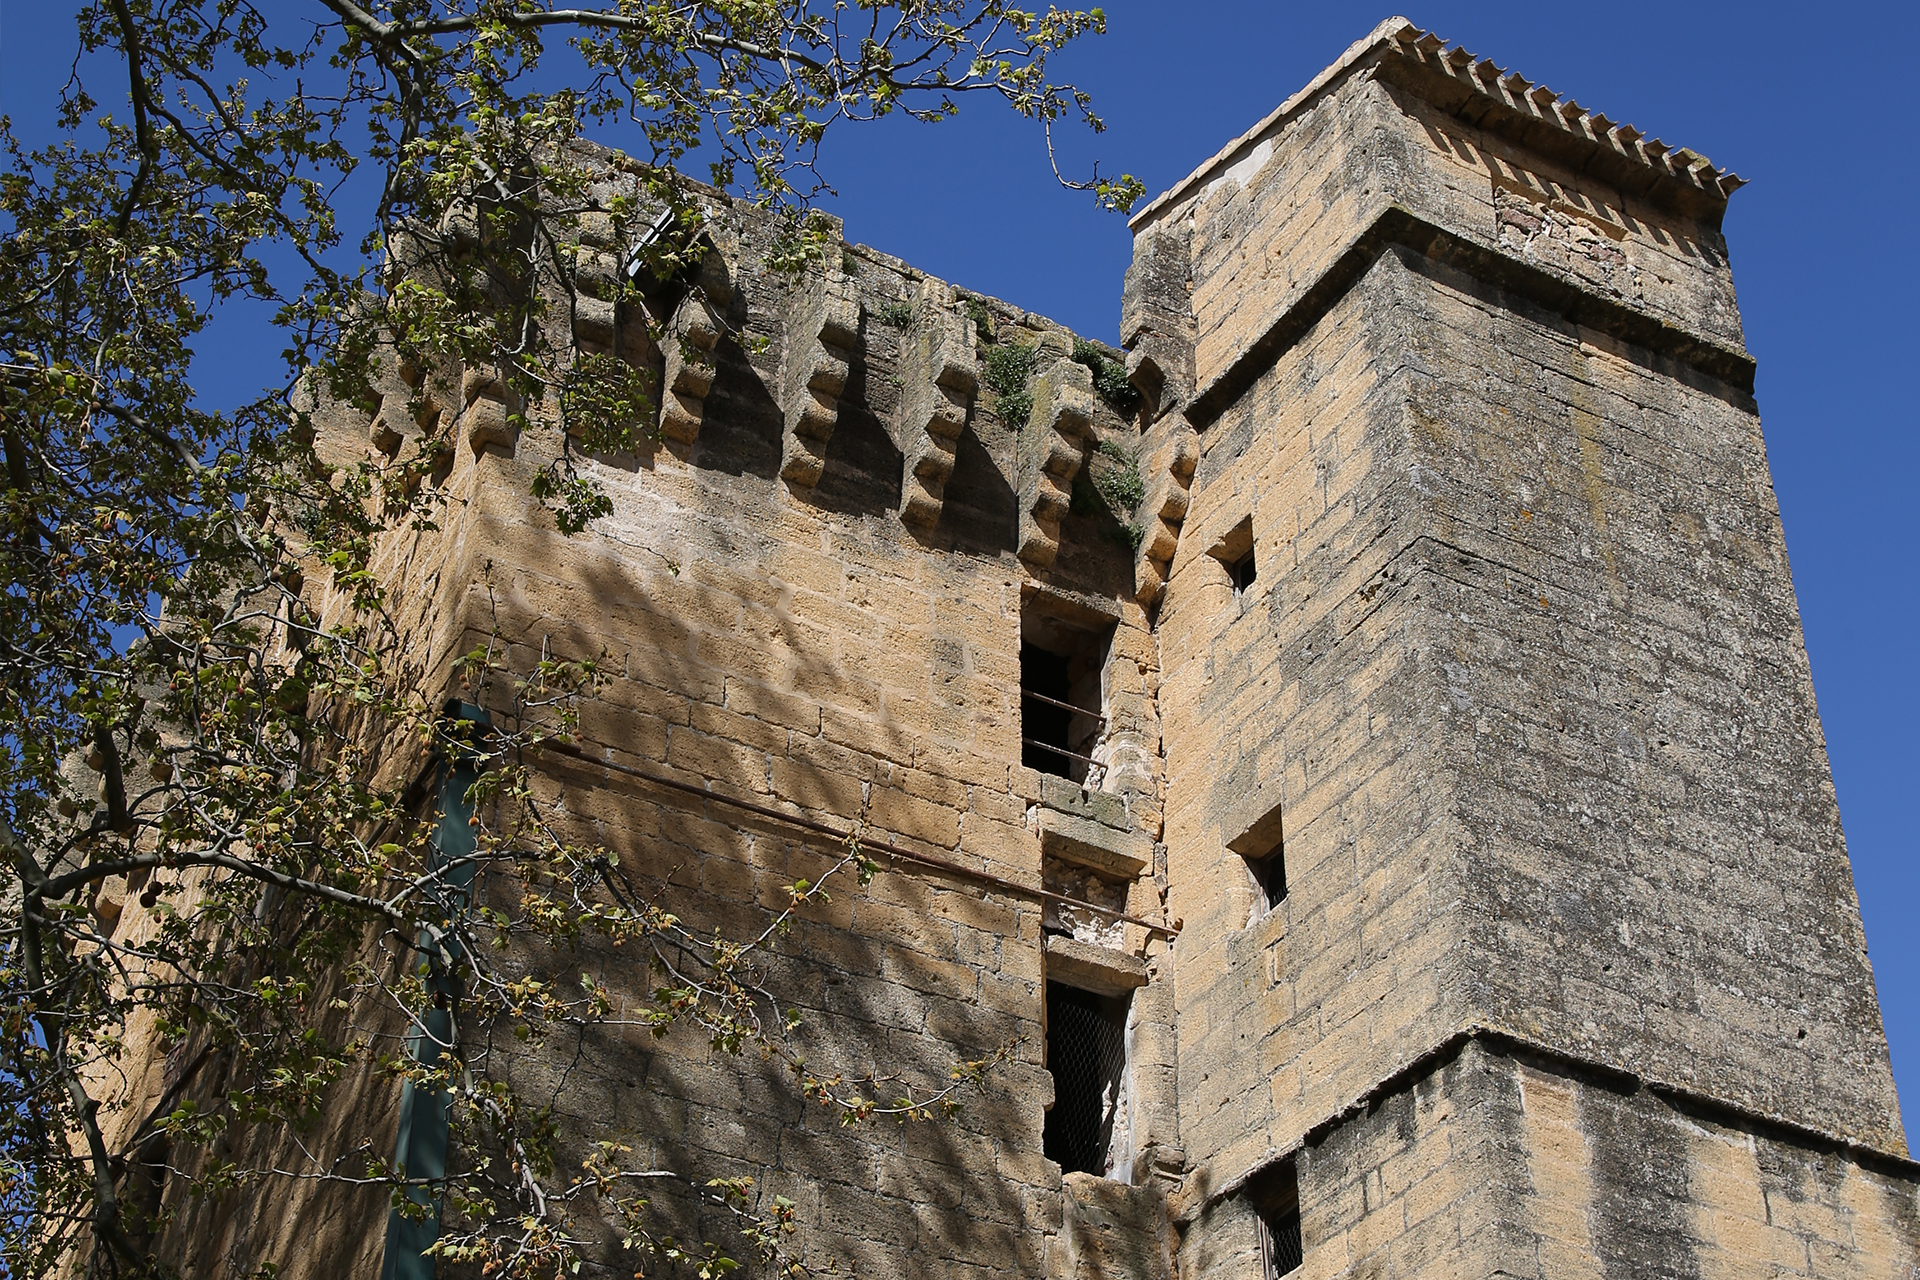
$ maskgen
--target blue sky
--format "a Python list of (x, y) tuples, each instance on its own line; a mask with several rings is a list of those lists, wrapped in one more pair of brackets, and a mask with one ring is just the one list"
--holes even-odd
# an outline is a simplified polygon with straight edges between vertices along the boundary
[[(1610, 116), (1707, 155), (1753, 182), (1735, 195), (1725, 224), (1801, 611), (1896, 1073), (1910, 1127), (1920, 1119), (1920, 875), (1909, 808), (1920, 771), (1920, 682), (1913, 639), (1920, 616), (1913, 488), (1920, 465), (1910, 361), (1920, 343), (1916, 155), (1911, 127), (1910, 4), (1620, 3), (1604, 6), (1430, 3), (1402, 11), (1409, 19)], [(1116, 339), (1121, 280), (1131, 246), (1123, 221), (1054, 186), (1036, 130), (984, 108), (931, 129), (892, 122), (830, 142), (825, 161), (849, 235), (950, 280), (1041, 312), (1092, 336)], [(1092, 91), (1110, 129), (1100, 140), (1066, 136), (1063, 160), (1134, 172), (1158, 193), (1245, 129), (1391, 12), (1384, 5), (1117, 1), (1106, 4), (1110, 35), (1075, 52), (1058, 68)], [(74, 46), (69, 3), (0, 2), (0, 104), (26, 138), (42, 137)], [(212, 352), (203, 391), (216, 400), (255, 377), (279, 345), (229, 329), (225, 347)]]

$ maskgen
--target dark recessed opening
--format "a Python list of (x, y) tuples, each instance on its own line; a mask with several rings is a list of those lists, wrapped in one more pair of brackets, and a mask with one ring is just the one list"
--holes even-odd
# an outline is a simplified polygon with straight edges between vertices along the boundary
[(1090, 786), (1089, 771), (1098, 769), (1092, 757), (1104, 736), (1104, 675), (1112, 626), (1091, 629), (1071, 623), (1030, 607), (1022, 617), (1020, 710), (1023, 766)]
[(1227, 565), (1235, 597), (1243, 596), (1253, 585), (1257, 577), (1254, 551), (1250, 551)]
[(1074, 712), (1069, 709), (1071, 696), (1070, 659), (1029, 644), (1021, 645), (1021, 698), (1022, 764), (1037, 771), (1065, 777), (1070, 775), (1071, 756), (1070, 733)]
[(1288, 891), (1282, 846), (1275, 846), (1270, 852), (1262, 856), (1245, 858), (1248, 868), (1264, 896), (1264, 910), (1269, 911), (1278, 906), (1286, 896)]
[(1293, 1160), (1289, 1159), (1268, 1167), (1249, 1180), (1245, 1193), (1256, 1214), (1265, 1273), (1269, 1280), (1292, 1273), (1303, 1265), (1304, 1253), (1299, 1207), (1297, 1174)]
[(1055, 1102), (1046, 1115), (1043, 1142), (1045, 1156), (1061, 1165), (1063, 1172), (1083, 1172), (1106, 1177), (1116, 1117), (1120, 1108), (1125, 1066), (1125, 1031), (1128, 997), (1107, 997), (1049, 981), (1047, 985), (1047, 1064), (1055, 1082)]
[(1230, 584), (1233, 602), (1242, 607), (1257, 578), (1256, 547), (1250, 515), (1242, 519), (1210, 548), (1209, 553), (1225, 570)]

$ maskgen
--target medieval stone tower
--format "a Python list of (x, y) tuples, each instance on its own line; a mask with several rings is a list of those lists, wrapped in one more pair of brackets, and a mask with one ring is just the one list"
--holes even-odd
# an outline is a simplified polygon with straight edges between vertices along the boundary
[[(604, 653), (612, 676), (582, 714), (578, 752), (542, 764), (558, 810), (621, 856), (675, 870), (687, 918), (717, 920), (819, 862), (821, 828), (863, 815), (887, 873), (795, 932), (791, 985), (848, 1071), (928, 1067), (1015, 1040), (1015, 1058), (955, 1124), (843, 1131), (773, 1081), (633, 1035), (585, 1038), (564, 1067), (494, 1049), (576, 1137), (614, 1129), (663, 1166), (746, 1171), (797, 1202), (818, 1252), (871, 1277), (970, 1277), (1699, 1277), (1920, 1275), (1920, 1169), (1909, 1159), (1818, 717), (1720, 221), (1737, 178), (1393, 19), (1135, 218), (1119, 355), (858, 245), (796, 282), (765, 267), (766, 228), (715, 197), (703, 285), (655, 317), (675, 341), (624, 348), (614, 311), (583, 294), (570, 314), (579, 337), (656, 364), (668, 401), (652, 453), (597, 461), (615, 513), (566, 539), (525, 495), (553, 434), (513, 422), (486, 378), (454, 379), (465, 446), (444, 478), (453, 514), (382, 561), (412, 617), (425, 682), (448, 682), (452, 657), (491, 637), (515, 660)], [(378, 1274), (385, 1192), (260, 1210), (257, 1240), (326, 1240), (283, 1274)], [(333, 410), (324, 445), (346, 457), (395, 447), (415, 415)], [(393, 1089), (369, 1077), (355, 1118), (392, 1133)], [(584, 263), (621, 261), (589, 226)], [(600, 956), (607, 983), (648, 980)]]

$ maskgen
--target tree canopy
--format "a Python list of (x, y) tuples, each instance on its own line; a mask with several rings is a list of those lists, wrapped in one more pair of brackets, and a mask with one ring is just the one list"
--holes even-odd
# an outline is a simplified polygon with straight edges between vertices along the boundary
[[(581, 420), (583, 447), (617, 447), (651, 428), (655, 387), (552, 336), (543, 313), (571, 289), (582, 220), (604, 220), (632, 247), (627, 289), (683, 268), (702, 251), (688, 175), (770, 211), (794, 264), (821, 250), (819, 146), (832, 129), (901, 112), (931, 123), (984, 96), (1036, 122), (1049, 153), (1056, 122), (1101, 129), (1085, 94), (1051, 78), (1050, 58), (1105, 25), (1101, 11), (1020, 11), (999, 0), (554, 4), (549, 0), (322, 0), (262, 7), (236, 0), (102, 0), (83, 9), (57, 144), (29, 152), (4, 131), (0, 415), (0, 840), (9, 874), (0, 933), (0, 1252), (11, 1275), (166, 1273), (166, 1228), (150, 1185), (158, 1170), (208, 1196), (252, 1193), (274, 1176), (384, 1184), (401, 1219), (442, 1218), (435, 1251), (498, 1275), (562, 1274), (580, 1258), (568, 1205), (601, 1196), (626, 1216), (630, 1247), (678, 1257), (686, 1247), (651, 1234), (643, 1193), (652, 1171), (609, 1146), (582, 1169), (556, 1169), (542, 1119), (452, 1049), (467, 1036), (509, 1030), (536, 1043), (549, 1027), (616, 1016), (591, 975), (509, 973), (488, 961), (496, 942), (599, 936), (627, 942), (654, 965), (653, 999), (619, 1017), (786, 1059), (800, 1088), (853, 1119), (951, 1108), (980, 1061), (936, 1082), (848, 1082), (804, 1066), (757, 958), (771, 936), (826, 885), (804, 882), (747, 937), (705, 936), (606, 854), (553, 835), (515, 761), (517, 748), (568, 730), (572, 699), (595, 682), (592, 662), (554, 660), (509, 676), (483, 649), (462, 665), (467, 687), (513, 705), (513, 726), (484, 733), (398, 676), (393, 602), (372, 563), (384, 536), (436, 520), (432, 491), (416, 483), (450, 445), (430, 426), (408, 451), (342, 468), (317, 457), (308, 412), (317, 397), (365, 402), (384, 368), (449, 361), (492, 368), (523, 402), (554, 402)], [(245, 1135), (306, 1132), (349, 1062), (377, 1054), (409, 1088), (450, 1094), (455, 1160), (432, 1182), (368, 1147), (278, 1172)], [(285, 340), (285, 370), (244, 404), (213, 407), (195, 392), (195, 346), (234, 304), (266, 309)], [(179, 1068), (156, 1107), (115, 1138), (101, 1122), (100, 1100), (136, 1042), (168, 1046)], [(723, 1181), (701, 1191), (738, 1213), (745, 1250), (787, 1266), (793, 1209)], [(583, 529), (608, 502), (562, 451), (533, 484), (565, 530)], [(642, 175), (636, 196), (597, 199), (576, 143), (613, 128)], [(507, 862), (528, 888), (517, 912), (468, 910), (474, 871)], [(1107, 207), (1128, 208), (1140, 184), (1097, 176), (1067, 180)], [(835, 877), (871, 875), (853, 816)], [(445, 815), (472, 811), (472, 840), (450, 845)]]

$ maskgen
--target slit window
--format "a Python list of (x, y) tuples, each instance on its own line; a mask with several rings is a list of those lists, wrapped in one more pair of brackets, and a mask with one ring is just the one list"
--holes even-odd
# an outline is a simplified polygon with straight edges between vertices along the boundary
[(1304, 1264), (1304, 1251), (1299, 1209), (1297, 1173), (1292, 1159), (1268, 1167), (1248, 1182), (1247, 1195), (1255, 1212), (1265, 1277), (1276, 1280), (1297, 1270)]
[(1235, 598), (1241, 598), (1251, 589), (1257, 578), (1255, 558), (1254, 552), (1250, 550), (1227, 566)]
[(1081, 1172), (1107, 1177), (1122, 1107), (1126, 1063), (1125, 1030), (1129, 1001), (1127, 996), (1104, 996), (1050, 981), (1047, 985), (1047, 1065), (1054, 1078), (1055, 1100), (1046, 1117), (1043, 1139), (1044, 1155), (1061, 1166), (1063, 1173)]
[(1250, 516), (1243, 519), (1209, 549), (1209, 554), (1222, 566), (1231, 589), (1231, 597), (1237, 609), (1243, 610), (1257, 580), (1256, 550)]
[(1258, 914), (1264, 915), (1280, 905), (1287, 895), (1288, 890), (1284, 858), (1283, 846), (1277, 845), (1264, 855), (1246, 857), (1245, 861), (1258, 889)]
[(1020, 662), (1020, 701), (1021, 763), (1027, 767), (1086, 785), (1095, 785), (1101, 767), (1093, 753), (1105, 735), (1104, 678), (1110, 628), (1099, 631), (1084, 630), (1038, 613), (1024, 618)]

